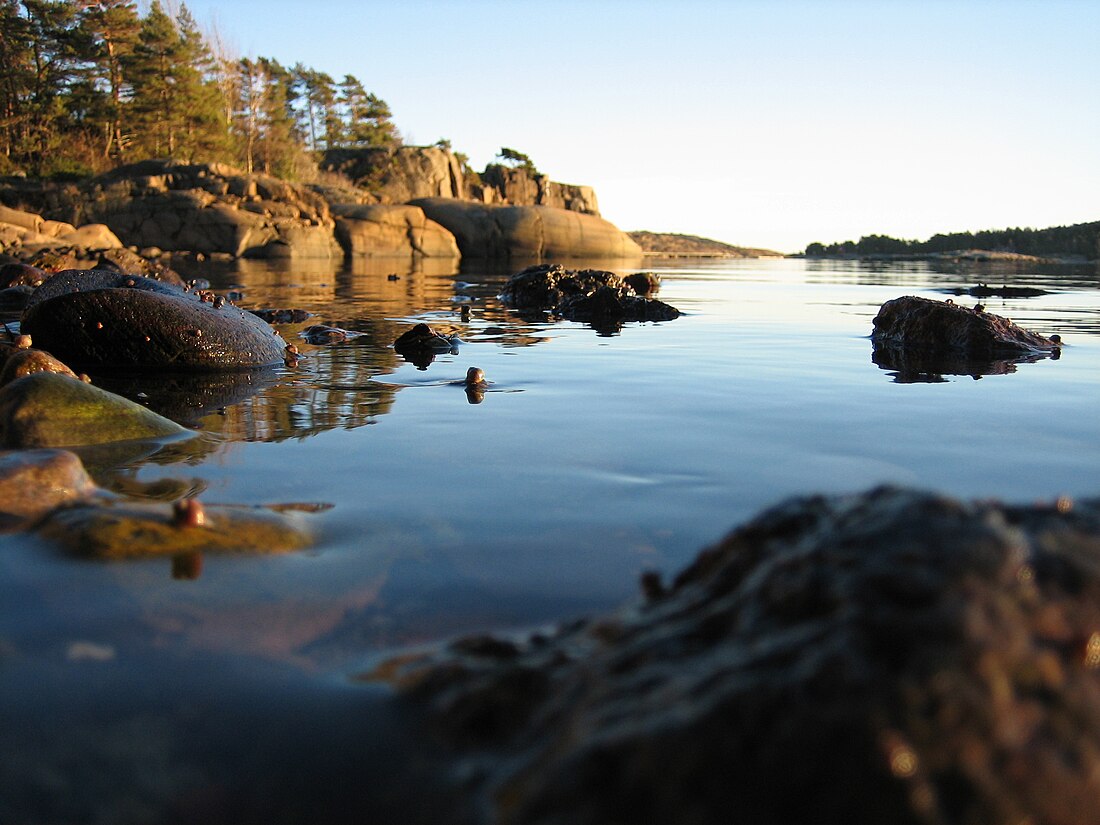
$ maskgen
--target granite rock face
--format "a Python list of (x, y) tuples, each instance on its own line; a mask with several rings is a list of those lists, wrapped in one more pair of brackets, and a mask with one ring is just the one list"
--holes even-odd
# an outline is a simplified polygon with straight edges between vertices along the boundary
[(413, 205), (420, 207), (428, 218), (443, 226), (453, 234), (463, 257), (496, 259), (521, 258), (588, 258), (621, 259), (640, 258), (642, 253), (636, 243), (612, 224), (596, 216), (545, 206), (494, 206), (448, 199), (428, 198), (413, 201)]
[(223, 164), (195, 164), (150, 160), (122, 167), (96, 179), (91, 186), (71, 197), (70, 211), (81, 220), (104, 223), (126, 244), (140, 247), (257, 257), (339, 257), (343, 254), (333, 238), (333, 222), (324, 198), (299, 186), (265, 175), (247, 174)]
[(376, 257), (417, 258), (424, 257), (457, 259), (460, 253), (454, 237), (448, 230), (434, 221), (428, 219), (419, 207), (407, 205), (366, 204), (362, 205), (334, 205), (337, 238), (348, 255), (354, 257)]
[(655, 574), (642, 577), (645, 597), (614, 614), (520, 640), (479, 637), (459, 640), (442, 652), (397, 660), (379, 670), (413, 704), (429, 711), (439, 734), (476, 756), (489, 820), (504, 823), (869, 823), (1075, 823), (1100, 819), (1100, 501), (1021, 507), (965, 502), (921, 492), (882, 487), (864, 494), (792, 500), (764, 513), (701, 555), (667, 586)]

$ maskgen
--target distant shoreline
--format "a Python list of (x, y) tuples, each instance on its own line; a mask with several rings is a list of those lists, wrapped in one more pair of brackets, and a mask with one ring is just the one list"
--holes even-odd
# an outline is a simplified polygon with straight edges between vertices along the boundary
[(659, 233), (647, 231), (633, 231), (626, 233), (640, 246), (646, 258), (676, 258), (681, 257), (723, 259), (750, 258), (783, 258), (788, 256), (783, 253), (766, 249), (742, 247), (698, 236), (673, 233)]
[(969, 249), (938, 252), (886, 253), (822, 255), (807, 255), (803, 253), (797, 253), (788, 257), (810, 260), (838, 260), (872, 262), (894, 262), (917, 261), (953, 263), (1024, 263), (1066, 265), (1086, 265), (1097, 262), (1081, 256), (1039, 256), (993, 250)]

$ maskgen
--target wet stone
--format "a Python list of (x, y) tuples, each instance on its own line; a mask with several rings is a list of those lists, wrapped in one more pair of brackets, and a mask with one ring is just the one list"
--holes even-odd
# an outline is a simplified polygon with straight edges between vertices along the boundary
[(78, 456), (71, 452), (58, 449), (37, 449), (33, 450), (0, 451), (0, 526), (6, 518), (18, 521), (35, 519), (61, 505), (87, 498), (96, 492), (96, 486), (85, 470)]

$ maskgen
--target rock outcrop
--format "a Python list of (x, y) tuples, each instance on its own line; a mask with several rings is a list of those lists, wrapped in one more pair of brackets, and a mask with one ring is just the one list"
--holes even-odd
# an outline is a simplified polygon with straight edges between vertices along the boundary
[(319, 195), (293, 184), (264, 175), (246, 174), (224, 164), (185, 164), (172, 161), (144, 161), (115, 170), (92, 181), (71, 204), (72, 211), (84, 222), (96, 221), (106, 224), (126, 245), (236, 256), (309, 258), (340, 257), (341, 252), (333, 237), (333, 222), (326, 202)]
[(641, 257), (641, 250), (631, 239), (612, 224), (596, 216), (545, 206), (494, 206), (441, 198), (413, 200), (413, 205), (420, 207), (428, 218), (448, 229), (455, 237), (463, 258), (507, 259), (512, 258), (597, 258), (632, 259)]
[(348, 255), (353, 257), (436, 258), (458, 258), (460, 254), (454, 235), (438, 223), (428, 219), (420, 207), (409, 205), (384, 205), (380, 204), (352, 205), (333, 205), (336, 237)]
[(730, 822), (791, 823), (1065, 823), (1097, 821), (1100, 809), (1100, 501), (1025, 507), (963, 502), (921, 492), (882, 488), (861, 495), (796, 499), (766, 512), (707, 551), (666, 586), (657, 575), (643, 576), (644, 598), (611, 615), (526, 639), (466, 638), (435, 654), (394, 661), (375, 672), (433, 715), (438, 733), (476, 757), (490, 821), (503, 823)]
[(325, 151), (321, 164), (322, 169), (342, 174), (351, 180), (356, 186), (366, 190), (381, 204), (400, 204), (421, 197), (437, 197), (463, 199), (467, 197), (463, 171), (458, 160), (451, 151), (438, 147), (401, 146), (393, 148), (368, 148), (334, 149)]
[(547, 175), (533, 174), (523, 167), (513, 168), (491, 163), (480, 176), (480, 183), (469, 186), (470, 198), (488, 204), (499, 204), (519, 206), (539, 205), (599, 216), (599, 210), (595, 192), (591, 187), (551, 181)]

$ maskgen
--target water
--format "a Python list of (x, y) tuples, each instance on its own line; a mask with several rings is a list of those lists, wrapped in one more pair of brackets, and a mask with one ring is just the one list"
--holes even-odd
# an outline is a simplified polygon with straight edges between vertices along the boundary
[[(353, 342), (315, 347), (299, 341), (303, 360), (221, 397), (196, 414), (176, 405), (175, 413), (206, 433), (199, 451), (96, 471), (101, 482), (123, 490), (166, 479), (212, 503), (322, 502), (333, 507), (312, 516), (321, 538), (313, 550), (292, 556), (207, 558), (197, 580), (173, 580), (168, 560), (115, 563), (75, 562), (30, 535), (0, 535), (0, 698), (34, 705), (38, 687), (27, 682), (31, 673), (61, 689), (101, 658), (121, 668), (113, 684), (125, 694), (156, 661), (229, 663), (241, 673), (278, 663), (326, 685), (340, 683), (382, 651), (475, 630), (534, 626), (606, 609), (635, 593), (642, 570), (672, 573), (751, 514), (790, 495), (854, 490), (890, 483), (1017, 501), (1100, 495), (1100, 289), (1095, 272), (1016, 270), (937, 271), (929, 266), (754, 260), (662, 263), (660, 298), (686, 313), (672, 323), (628, 325), (610, 337), (581, 324), (518, 317), (494, 299), (508, 272), (434, 267), (386, 278), (391, 266), (336, 272), (315, 265), (283, 269), (247, 262), (232, 270), (202, 270), (218, 289), (237, 288), (246, 307), (305, 307), (323, 322), (364, 333)], [(1051, 289), (1035, 299), (985, 299), (987, 309), (1044, 334), (1059, 332), (1067, 343), (1060, 359), (1019, 364), (1012, 373), (908, 383), (872, 362), (871, 321), (883, 301), (908, 293), (935, 297), (981, 281)], [(392, 352), (392, 339), (421, 319), (465, 342), (421, 371)], [(472, 404), (457, 382), (471, 365), (481, 367), (493, 383), (479, 404)], [(473, 308), (469, 323), (457, 311), (464, 302)], [(280, 328), (295, 341), (301, 324)]]

